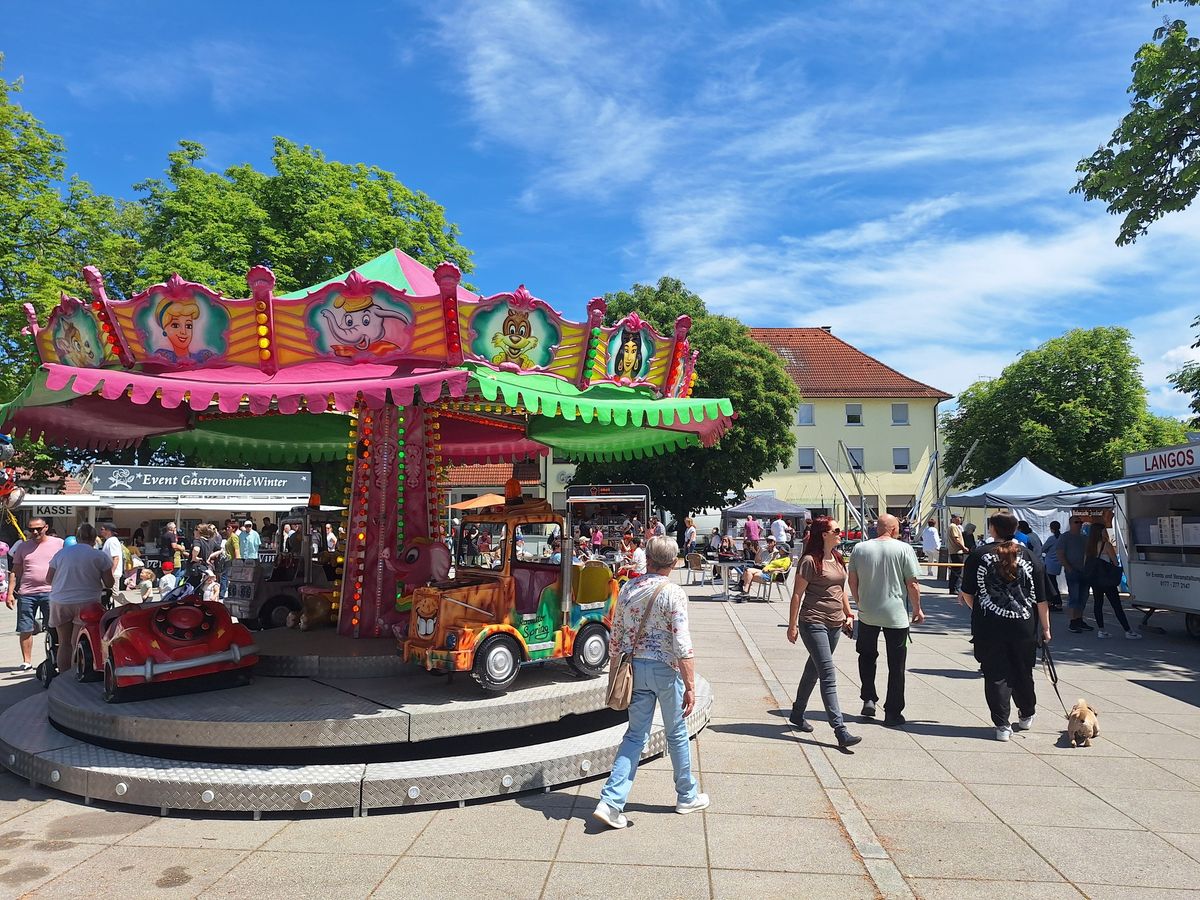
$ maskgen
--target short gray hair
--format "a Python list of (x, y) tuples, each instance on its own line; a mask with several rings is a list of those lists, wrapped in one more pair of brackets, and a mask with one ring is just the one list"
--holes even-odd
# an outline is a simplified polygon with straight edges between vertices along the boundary
[(647, 568), (662, 569), (674, 567), (679, 555), (679, 546), (675, 539), (667, 536), (653, 537), (647, 544), (646, 551)]

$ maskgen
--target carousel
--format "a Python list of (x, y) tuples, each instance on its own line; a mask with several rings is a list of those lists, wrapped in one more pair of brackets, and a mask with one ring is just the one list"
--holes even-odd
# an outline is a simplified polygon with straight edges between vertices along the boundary
[[(634, 314), (606, 327), (603, 298), (589, 301), (586, 321), (571, 322), (525, 289), (483, 297), (462, 287), (460, 269), (446, 262), (431, 270), (395, 249), (330, 282), (279, 295), (270, 269), (255, 266), (247, 275), (249, 297), (235, 300), (176, 276), (123, 300), (110, 300), (97, 270), (85, 270), (91, 298), (64, 297), (43, 325), (28, 309), (29, 329), (42, 363), (27, 389), (0, 411), (0, 426), (17, 438), (41, 438), (53, 446), (96, 451), (159, 447), (219, 466), (345, 459), (344, 528), (332, 584), (306, 589), (295, 612), (308, 630), (264, 629), (221, 657), (245, 686), (188, 692), (187, 661), (214, 658), (207, 643), (242, 627), (185, 590), (155, 605), (98, 612), (80, 623), (76, 667), (0, 716), (0, 762), (22, 777), (92, 800), (170, 809), (261, 811), (343, 809), (351, 812), (471, 800), (551, 787), (607, 773), (622, 734), (624, 715), (604, 708), (608, 624), (616, 583), (593, 565), (529, 557), (527, 546), (541, 534), (562, 541), (564, 521), (544, 501), (514, 492), (477, 516), (494, 538), (487, 568), (443, 542), (445, 469), (455, 465), (528, 460), (549, 454), (579, 460), (634, 459), (717, 442), (734, 420), (729, 400), (692, 397), (697, 355), (689, 346), (687, 316), (664, 336)], [(692, 732), (706, 723), (712, 694), (701, 679)], [(665, 749), (657, 727), (644, 751), (648, 757)]]

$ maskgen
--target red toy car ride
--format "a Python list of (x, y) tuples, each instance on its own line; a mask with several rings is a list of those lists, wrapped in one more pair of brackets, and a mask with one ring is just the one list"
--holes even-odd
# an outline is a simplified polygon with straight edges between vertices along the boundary
[(81, 624), (74, 654), (76, 680), (85, 681), (104, 680), (104, 698), (108, 703), (130, 699), (136, 688), (208, 677), (202, 682), (191, 681), (186, 688), (190, 690), (249, 683), (250, 669), (258, 662), (257, 649), (249, 629), (233, 622), (223, 603), (205, 601), (183, 586), (163, 601), (104, 610), (99, 604), (79, 614)]

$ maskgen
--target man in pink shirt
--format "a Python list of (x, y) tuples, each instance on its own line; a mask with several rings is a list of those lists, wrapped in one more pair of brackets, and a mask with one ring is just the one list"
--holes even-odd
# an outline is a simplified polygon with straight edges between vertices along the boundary
[(30, 671), (34, 668), (31, 662), (33, 635), (37, 631), (36, 614), (40, 611), (43, 628), (47, 624), (49, 611), (50, 584), (47, 577), (50, 562), (64, 545), (62, 538), (48, 536), (46, 522), (40, 518), (33, 518), (28, 525), (29, 536), (18, 545), (11, 558), (12, 570), (5, 602), (9, 609), (17, 608), (17, 629), (23, 661), (20, 667), (20, 671)]
[(755, 519), (753, 515), (749, 515), (745, 524), (745, 536), (747, 540), (759, 541), (761, 536), (761, 524)]

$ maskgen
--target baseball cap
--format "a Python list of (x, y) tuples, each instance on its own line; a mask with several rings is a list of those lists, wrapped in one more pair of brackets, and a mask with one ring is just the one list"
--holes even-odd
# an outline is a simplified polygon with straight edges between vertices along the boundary
[(241, 524), (244, 526), (248, 526), (246, 525), (253, 527), (254, 523), (253, 520), (247, 519)]
[(162, 571), (171, 571), (175, 568), (173, 562), (169, 561), (165, 561), (162, 565)]

